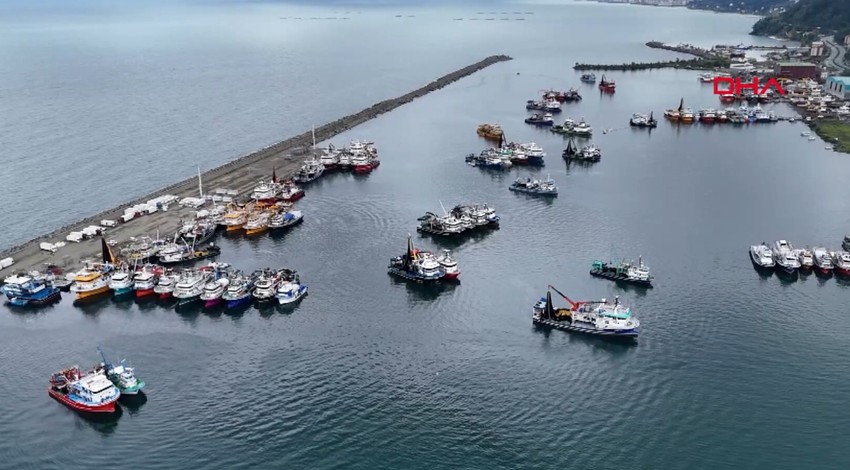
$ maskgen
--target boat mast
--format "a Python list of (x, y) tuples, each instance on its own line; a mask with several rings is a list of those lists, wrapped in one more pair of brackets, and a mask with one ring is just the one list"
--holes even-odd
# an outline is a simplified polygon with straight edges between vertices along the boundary
[(200, 198), (203, 199), (204, 197), (202, 187), (202, 183), (201, 172), (199, 166), (198, 167), (198, 176), (199, 192)]
[(100, 354), (106, 368), (109, 369), (111, 368), (111, 365), (105, 355), (100, 346), (97, 346), (97, 350)]
[(312, 127), (311, 125), (312, 141), (312, 149), (314, 156), (315, 154), (316, 146), (315, 131), (314, 124)]
[(444, 206), (442, 202), (440, 201), (439, 200), (442, 209), (443, 209), (445, 216), (448, 217), (448, 215), (449, 215)]

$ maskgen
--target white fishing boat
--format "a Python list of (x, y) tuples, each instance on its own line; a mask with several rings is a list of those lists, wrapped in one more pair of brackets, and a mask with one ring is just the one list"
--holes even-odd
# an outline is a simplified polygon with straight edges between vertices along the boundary
[(175, 285), (173, 291), (173, 297), (177, 299), (179, 305), (187, 304), (199, 300), (206, 284), (210, 279), (213, 273), (208, 270), (185, 269), (181, 274), (179, 279)]
[(127, 269), (121, 269), (113, 272), (108, 283), (109, 287), (113, 292), (117, 296), (133, 292), (134, 280), (134, 272)]
[(263, 201), (274, 200), (277, 195), (277, 185), (273, 182), (267, 182), (261, 181), (259, 185), (255, 187), (250, 197), (259, 201)]
[(306, 295), (308, 291), (308, 287), (300, 283), (300, 277), (295, 273), (293, 273), (280, 283), (277, 289), (276, 297), (281, 305), (289, 304), (297, 302)]
[(757, 245), (751, 245), (749, 252), (752, 261), (756, 267), (763, 268), (774, 268), (775, 263), (771, 249), (764, 243)]
[(785, 240), (779, 240), (774, 243), (773, 252), (773, 257), (777, 267), (788, 274), (793, 274), (797, 272), (800, 267), (800, 263), (791, 244)]

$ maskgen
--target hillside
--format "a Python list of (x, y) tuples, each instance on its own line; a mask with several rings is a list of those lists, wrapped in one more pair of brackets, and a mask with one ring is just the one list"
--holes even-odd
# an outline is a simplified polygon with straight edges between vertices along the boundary
[(820, 28), (822, 32), (829, 33), (850, 31), (850, 0), (800, 0), (799, 2), (787, 8), (784, 12), (763, 18), (756, 22), (753, 28), (752, 34), (765, 36), (772, 35), (782, 35), (790, 37), (799, 37), (801, 33), (814, 30)]

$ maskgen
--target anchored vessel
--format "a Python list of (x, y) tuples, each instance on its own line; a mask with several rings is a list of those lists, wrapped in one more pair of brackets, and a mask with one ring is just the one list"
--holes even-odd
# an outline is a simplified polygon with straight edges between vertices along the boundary
[(5, 303), (17, 307), (42, 306), (51, 304), (61, 299), (60, 289), (48, 285), (45, 279), (30, 275), (12, 275), (5, 278), (2, 292), (6, 295), (8, 299)]
[(826, 248), (822, 247), (814, 247), (812, 251), (813, 255), (814, 267), (816, 273), (824, 276), (828, 276), (832, 274), (834, 267), (831, 256)]
[(469, 205), (459, 205), (454, 207), (451, 212), (444, 211), (445, 215), (441, 217), (429, 212), (418, 219), (420, 224), (417, 228), (418, 232), (444, 236), (455, 236), (485, 227), (494, 228), (499, 228), (500, 217), (495, 214), (495, 210), (486, 204), (471, 204)]
[(146, 297), (154, 294), (158, 279), (162, 269), (151, 265), (145, 265), (138, 271), (136, 273), (134, 277), (134, 284), (135, 296), (138, 298)]
[(509, 190), (528, 194), (546, 196), (557, 196), (558, 192), (557, 188), (554, 183), (549, 177), (547, 180), (539, 180), (528, 177), (526, 179), (518, 178), (509, 186)]
[(230, 309), (249, 304), (253, 298), (253, 292), (255, 280), (260, 274), (256, 272), (254, 275), (248, 276), (241, 272), (237, 272), (228, 286), (226, 291), (222, 294), (222, 298), (226, 303), (226, 308)]
[(96, 413), (111, 413), (115, 411), (115, 403), (120, 396), (120, 392), (107, 378), (103, 373), (91, 372), (87, 374), (82, 373), (79, 366), (74, 366), (55, 373), (51, 376), (48, 391), (49, 395), (64, 405), (77, 411)]
[(134, 275), (135, 273), (126, 268), (122, 268), (113, 272), (109, 280), (108, 285), (115, 296), (121, 296), (134, 292)]
[(480, 136), (486, 139), (498, 141), (501, 141), (503, 137), (503, 132), (500, 126), (496, 124), (482, 124), (478, 126), (476, 133)]
[(391, 258), (388, 268), (389, 274), (403, 279), (419, 283), (432, 283), (437, 282), (445, 278), (446, 271), (433, 255), (414, 249), (411, 237), (408, 235), (408, 244), (406, 253), (402, 255)]
[(286, 269), (275, 270), (267, 268), (260, 272), (254, 284), (253, 296), (259, 302), (267, 302), (276, 298), (278, 288), (280, 284), (290, 277), (293, 271)]
[(301, 284), (299, 276), (295, 271), (290, 271), (283, 281), (277, 289), (276, 297), (281, 305), (295, 303), (308, 294), (308, 286)]
[(286, 230), (302, 222), (303, 220), (303, 216), (302, 211), (294, 210), (292, 211), (286, 211), (278, 213), (271, 218), (268, 224), (268, 228), (274, 231), (277, 230)]
[(785, 240), (779, 240), (775, 242), (773, 250), (773, 257), (777, 268), (782, 272), (789, 275), (797, 274), (801, 264), (791, 244)]
[(630, 120), (630, 126), (642, 128), (653, 128), (657, 127), (657, 121), (654, 119), (652, 111), (649, 115), (635, 113)]
[[(610, 303), (603, 299), (599, 301), (584, 301), (574, 302), (565, 295), (550, 285), (545, 296), (540, 299), (533, 307), (532, 312), (533, 324), (541, 325), (572, 332), (615, 338), (636, 338), (639, 333), (640, 322), (633, 317), (629, 308), (619, 303), (619, 297), (615, 297), (614, 304)], [(557, 308), (553, 306), (551, 294), (552, 289), (558, 293), (570, 304), (570, 308)]]
[(603, 73), (599, 86), (600, 91), (608, 93), (612, 93), (615, 92), (616, 86), (614, 80), (607, 80)]
[(749, 253), (751, 260), (756, 268), (765, 269), (770, 269), (774, 268), (775, 264), (773, 257), (773, 253), (766, 243), (763, 243), (759, 245), (752, 245), (749, 250)]
[(118, 366), (109, 362), (101, 348), (99, 346), (97, 349), (101, 356), (102, 362), (95, 368), (95, 372), (104, 374), (107, 378), (119, 391), (121, 395), (136, 395), (140, 393), (145, 386), (145, 382), (136, 377), (134, 368), (128, 367), (125, 360), (121, 360)]
[(650, 275), (649, 267), (642, 262), (642, 258), (639, 258), (638, 265), (623, 261), (618, 264), (602, 262), (604, 261), (595, 260), (589, 273), (593, 276), (619, 282), (643, 286), (646, 287), (652, 287), (652, 282), (654, 278)]

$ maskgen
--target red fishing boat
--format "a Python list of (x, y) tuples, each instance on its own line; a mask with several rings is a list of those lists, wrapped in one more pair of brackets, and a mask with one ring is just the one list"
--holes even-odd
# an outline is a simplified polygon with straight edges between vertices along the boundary
[(115, 403), (120, 396), (120, 392), (104, 374), (92, 372), (83, 374), (78, 366), (73, 366), (55, 373), (51, 376), (48, 391), (50, 396), (66, 406), (77, 411), (95, 413), (111, 413), (116, 411)]
[(289, 180), (282, 183), (282, 187), (280, 192), (279, 199), (288, 202), (293, 202), (298, 200), (305, 196), (305, 192), (297, 186), (296, 186), (294, 182)]
[(614, 81), (606, 79), (605, 75), (603, 75), (601, 80), (598, 86), (600, 90), (604, 92), (611, 93), (615, 92), (615, 88), (616, 86)]

